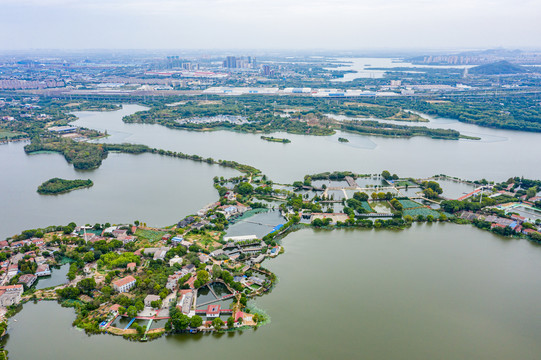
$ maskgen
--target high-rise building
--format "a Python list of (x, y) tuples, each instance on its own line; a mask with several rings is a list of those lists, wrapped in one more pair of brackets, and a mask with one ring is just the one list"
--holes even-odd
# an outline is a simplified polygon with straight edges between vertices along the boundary
[(229, 68), (236, 68), (237, 66), (237, 58), (234, 56), (227, 56), (226, 60), (224, 62), (224, 67)]
[(265, 64), (261, 66), (261, 73), (266, 76), (272, 75), (271, 74), (271, 70), (270, 65), (267, 65)]

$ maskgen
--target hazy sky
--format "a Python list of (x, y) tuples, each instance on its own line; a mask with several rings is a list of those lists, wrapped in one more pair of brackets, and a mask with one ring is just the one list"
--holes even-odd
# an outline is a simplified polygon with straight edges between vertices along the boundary
[(270, 0), (266, 1), (258, 0), (0, 0), (0, 49), (33, 49), (55, 48), (80, 49), (93, 48), (141, 49), (145, 48), (192, 49), (204, 48), (319, 49), (442, 48), (532, 47), (541, 48), (541, 0)]

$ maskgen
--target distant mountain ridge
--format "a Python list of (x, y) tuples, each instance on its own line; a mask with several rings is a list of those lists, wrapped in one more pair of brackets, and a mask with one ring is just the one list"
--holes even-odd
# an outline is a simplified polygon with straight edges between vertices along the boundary
[(528, 70), (521, 66), (513, 64), (507, 61), (503, 60), (504, 61), (499, 61), (494, 63), (477, 66), (472, 68), (467, 71), (471, 74), (480, 75), (495, 75), (516, 74), (528, 72)]

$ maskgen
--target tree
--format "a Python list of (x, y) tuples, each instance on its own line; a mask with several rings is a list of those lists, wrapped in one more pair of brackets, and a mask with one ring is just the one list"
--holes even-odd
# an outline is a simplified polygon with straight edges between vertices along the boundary
[(140, 336), (144, 335), (145, 329), (146, 328), (144, 328), (138, 324), (135, 324), (135, 328), (137, 332), (138, 335)]
[(237, 193), (238, 193), (245, 196), (253, 193), (253, 187), (250, 183), (244, 182), (239, 185), (236, 188)]
[(94, 253), (92, 251), (88, 251), (90, 252), (85, 253), (83, 257), (83, 261), (86, 263), (88, 263), (94, 261)]
[(213, 320), (212, 321), (212, 325), (216, 330), (220, 330), (224, 324), (224, 322), (218, 317)]
[(172, 324), (173, 326), (176, 331), (185, 330), (190, 324), (190, 318), (186, 315), (182, 313), (179, 311), (180, 312), (176, 312), (171, 316)]
[(132, 318), (137, 316), (137, 311), (136, 307), (132, 305), (127, 308), (127, 315)]
[(77, 283), (77, 289), (78, 287), (81, 292), (87, 293), (95, 289), (96, 285), (94, 278), (86, 278), (84, 279), (83, 279)]
[(199, 280), (202, 284), (206, 284), (209, 280), (209, 273), (205, 270), (201, 270), (197, 272), (197, 280)]
[(426, 181), (421, 184), (421, 186), (425, 189), (430, 189), (434, 191), (434, 192), (438, 194), (442, 194), (443, 191), (439, 184), (440, 183), (438, 183), (434, 181)]
[(381, 176), (386, 180), (388, 180), (392, 178), (392, 177), (389, 171), (385, 170), (381, 173)]
[(227, 324), (228, 328), (233, 328), (234, 324), (234, 319), (231, 315), (227, 320)]
[(438, 197), (438, 193), (436, 193), (433, 189), (429, 188), (428, 188), (424, 190), (423, 191), (423, 192), (426, 198), (430, 199), (434, 199)]
[(194, 315), (190, 320), (190, 327), (193, 328), (197, 328), (201, 326), (203, 322), (202, 318), (200, 316), (196, 315)]
[(353, 198), (359, 201), (367, 201), (369, 198), (368, 194), (367, 194), (363, 192), (355, 192), (353, 196)]
[(217, 279), (221, 277), (222, 271), (219, 265), (214, 264), (212, 267), (212, 274), (213, 279)]

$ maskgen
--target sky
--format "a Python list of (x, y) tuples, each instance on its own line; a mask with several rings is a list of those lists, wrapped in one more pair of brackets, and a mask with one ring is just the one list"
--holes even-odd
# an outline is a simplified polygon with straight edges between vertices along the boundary
[(447, 49), (456, 48), (467, 49), (500, 47), (511, 48), (541, 48), (541, 1), (537, 0), (263, 0), (0, 0), (0, 50), (47, 49), (275, 49), (292, 50), (315, 49)]

